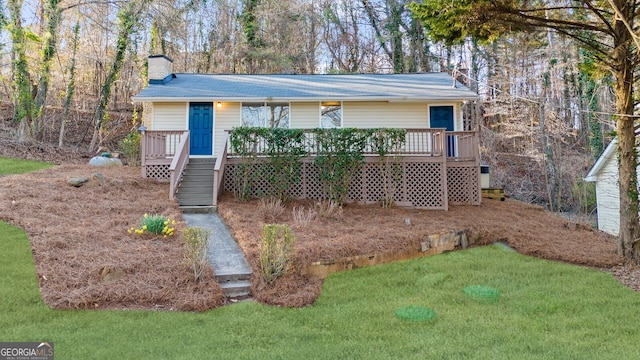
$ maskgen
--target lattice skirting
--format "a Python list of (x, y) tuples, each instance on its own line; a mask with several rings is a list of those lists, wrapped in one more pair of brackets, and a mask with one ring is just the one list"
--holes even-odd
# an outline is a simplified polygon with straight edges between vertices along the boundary
[(454, 164), (447, 167), (448, 200), (450, 204), (466, 204), (479, 205), (481, 201), (481, 196), (479, 175), (480, 176), (479, 166), (458, 165)]
[[(348, 200), (353, 202), (368, 203), (378, 203), (388, 195), (393, 196), (395, 205), (427, 209), (447, 209), (448, 203), (457, 204), (480, 204), (479, 175), (478, 166), (461, 166), (445, 169), (446, 164), (438, 162), (406, 162), (404, 163), (383, 165), (376, 163), (367, 163), (359, 174), (352, 180), (349, 190)], [(320, 181), (318, 169), (314, 163), (303, 163), (301, 179), (289, 187), (289, 195), (294, 198), (303, 199), (327, 199), (327, 194)], [(265, 163), (253, 165), (248, 186), (250, 196), (259, 197), (274, 193), (269, 180), (275, 170)], [(236, 186), (241, 186), (233, 175), (242, 169), (236, 164), (226, 164), (223, 186), (224, 191), (233, 192)]]
[(145, 168), (145, 174), (147, 178), (152, 178), (160, 180), (166, 180), (170, 179), (169, 165), (146, 165)]

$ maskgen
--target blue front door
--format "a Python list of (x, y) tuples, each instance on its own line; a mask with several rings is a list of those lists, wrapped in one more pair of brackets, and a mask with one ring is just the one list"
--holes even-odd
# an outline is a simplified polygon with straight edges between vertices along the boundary
[(190, 147), (190, 155), (212, 155), (213, 123), (213, 103), (190, 103), (189, 112)]
[[(430, 124), (431, 128), (444, 128), (448, 131), (454, 131), (454, 115), (453, 106), (430, 106)], [(452, 136), (447, 136), (447, 157), (453, 157), (455, 153), (455, 138)]]

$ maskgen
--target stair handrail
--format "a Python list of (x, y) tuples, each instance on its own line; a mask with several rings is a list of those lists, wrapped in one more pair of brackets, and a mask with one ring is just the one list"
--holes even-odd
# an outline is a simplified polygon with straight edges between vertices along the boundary
[(227, 158), (228, 148), (229, 135), (229, 131), (225, 131), (225, 134), (222, 146), (222, 152), (217, 158), (214, 167), (213, 202), (213, 206), (216, 207), (222, 181), (224, 177), (224, 172)]
[(170, 177), (170, 185), (169, 196), (170, 200), (174, 200), (178, 187), (180, 181), (186, 167), (189, 162), (189, 131), (185, 131), (177, 148), (174, 156), (169, 167)]

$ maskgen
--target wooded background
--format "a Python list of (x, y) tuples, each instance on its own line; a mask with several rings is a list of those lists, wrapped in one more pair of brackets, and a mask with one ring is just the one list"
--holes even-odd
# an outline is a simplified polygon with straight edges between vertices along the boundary
[(508, 34), (489, 44), (469, 39), (462, 44), (449, 46), (433, 41), (408, 7), (410, 0), (195, 0), (191, 1), (149, 0), (117, 1), (10, 0), (0, 3), (0, 96), (4, 131), (22, 142), (50, 142), (62, 147), (94, 152), (99, 145), (113, 148), (119, 139), (137, 127), (139, 107), (130, 100), (146, 84), (146, 57), (162, 53), (174, 60), (174, 72), (223, 73), (399, 73), (448, 71), (479, 94), (479, 101), (465, 104), (465, 127), (481, 131), (483, 163), (491, 166), (492, 185), (505, 188), (508, 195), (559, 211), (592, 211), (595, 205), (593, 189), (581, 180), (610, 137), (614, 97), (611, 90), (612, 77), (598, 69), (589, 53), (580, 49), (574, 41), (551, 31)]

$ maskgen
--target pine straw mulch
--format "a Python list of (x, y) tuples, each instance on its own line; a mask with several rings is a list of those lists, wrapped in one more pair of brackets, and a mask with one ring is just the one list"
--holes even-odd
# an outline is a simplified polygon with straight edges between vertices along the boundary
[[(29, 234), (44, 302), (55, 308), (131, 308), (201, 310), (223, 305), (227, 302), (211, 271), (201, 283), (193, 284), (190, 270), (183, 262), (182, 247), (178, 236), (167, 238), (144, 238), (128, 235), (127, 229), (138, 224), (143, 213), (159, 213), (178, 221), (178, 231), (185, 227), (177, 204), (168, 200), (168, 183), (140, 178), (140, 167), (111, 167), (103, 168), (69, 164), (29, 174), (0, 177), (0, 219), (25, 229)], [(257, 253), (263, 224), (268, 222), (289, 223), (297, 239), (293, 273), (280, 279), (272, 286), (266, 286), (258, 275), (252, 279), (252, 295), (260, 302), (285, 306), (303, 306), (313, 303), (320, 293), (322, 281), (301, 275), (300, 270), (313, 261), (368, 254), (415, 246), (428, 235), (448, 231), (466, 229), (480, 238), (475, 245), (504, 241), (521, 253), (539, 257), (608, 270), (629, 287), (640, 290), (640, 270), (625, 263), (616, 253), (616, 238), (546, 212), (540, 207), (513, 201), (484, 200), (482, 206), (452, 206), (449, 211), (428, 211), (397, 208), (383, 209), (377, 206), (346, 206), (342, 215), (331, 218), (318, 218), (305, 227), (294, 225), (291, 212), (293, 206), (315, 207), (314, 202), (294, 202), (276, 219), (263, 219), (258, 201), (240, 202), (225, 194), (219, 205), (219, 213), (224, 217), (255, 271), (259, 275)], [(67, 186), (66, 181), (69, 176), (90, 176), (99, 171), (108, 179), (104, 186), (93, 180), (79, 188)]]
[[(26, 230), (32, 246), (42, 297), (51, 308), (139, 308), (193, 310), (203, 310), (222, 305), (226, 301), (221, 289), (210, 271), (200, 283), (193, 283), (191, 270), (183, 262), (182, 245), (178, 236), (165, 238), (129, 235), (127, 231), (130, 227), (137, 227), (144, 213), (161, 214), (178, 221), (177, 226), (184, 228), (180, 211), (176, 203), (168, 201), (168, 184), (141, 178), (140, 167), (94, 167), (86, 165), (65, 165), (28, 174), (0, 177), (0, 219)], [(90, 177), (98, 171), (108, 180), (103, 185), (95, 179), (78, 188), (67, 185), (67, 177), (72, 176)]]

